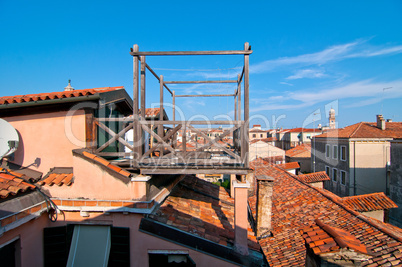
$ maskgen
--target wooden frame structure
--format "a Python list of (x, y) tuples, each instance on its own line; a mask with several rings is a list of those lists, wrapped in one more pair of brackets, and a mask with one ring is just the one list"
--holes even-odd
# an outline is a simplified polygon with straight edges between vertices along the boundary
[[(116, 156), (131, 156), (132, 160), (130, 165), (135, 168), (139, 168), (143, 174), (160, 173), (194, 173), (194, 169), (199, 173), (248, 174), (248, 141), (249, 119), (249, 56), (252, 52), (248, 43), (244, 43), (244, 50), (218, 51), (178, 51), (156, 52), (140, 52), (138, 45), (134, 45), (130, 53), (133, 57), (133, 116), (128, 118), (112, 118), (96, 119), (96, 124), (112, 136), (110, 140), (96, 150), (99, 155)], [(155, 72), (146, 62), (146, 56), (191, 56), (193, 55), (239, 55), (244, 57), (244, 65), (236, 80), (170, 81), (165, 81), (163, 75), (158, 76)], [(177, 97), (234, 97), (234, 121), (184, 121), (175, 119), (175, 101)], [(211, 84), (222, 83), (238, 84), (233, 94), (189, 95), (177, 95), (167, 85), (172, 84)], [(146, 84), (145, 79), (147, 69), (160, 83), (160, 114), (158, 120), (145, 120)], [(213, 139), (199, 129), (193, 126), (206, 124), (233, 126), (214, 139)], [(193, 151), (187, 151), (187, 131), (191, 131), (204, 138), (207, 142)], [(164, 106), (164, 89), (172, 95), (173, 120), (164, 120), (163, 116)], [(129, 148), (132, 153), (102, 153), (102, 150), (112, 143), (117, 141)], [(118, 121), (128, 123), (119, 133), (115, 133), (104, 124), (105, 121)], [(157, 142), (151, 149), (145, 152), (143, 144), (146, 131)], [(234, 148), (231, 149), (219, 143), (227, 135), (233, 135)], [(129, 129), (134, 129), (134, 141), (132, 146), (122, 138)], [(176, 134), (179, 130), (183, 131), (181, 149), (177, 148)], [(211, 158), (211, 147), (215, 148), (214, 154), (218, 150), (220, 154), (226, 156), (222, 159)], [(157, 133), (153, 131), (152, 127), (157, 127)], [(244, 106), (242, 111), (241, 105), (242, 97)], [(153, 156), (155, 152), (159, 152), (157, 157)], [(172, 126), (169, 130), (165, 130), (167, 126)], [(242, 81), (243, 83), (243, 97), (242, 94)]]

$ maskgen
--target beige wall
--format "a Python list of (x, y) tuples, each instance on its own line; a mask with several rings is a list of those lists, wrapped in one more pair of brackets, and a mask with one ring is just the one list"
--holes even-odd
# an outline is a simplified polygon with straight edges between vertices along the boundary
[(363, 215), (379, 220), (382, 222), (384, 222), (384, 210), (379, 210), (375, 211), (367, 212), (362, 212)]
[(71, 123), (66, 119), (67, 111), (56, 112), (3, 118), (11, 124), (19, 133), (20, 137), (20, 141), (18, 149), (14, 155), (14, 162), (18, 164), (41, 172), (45, 174), (53, 167), (72, 167), (73, 163), (72, 150), (81, 147), (85, 147), (85, 114), (83, 110), (78, 110), (71, 119)]
[(260, 141), (249, 145), (249, 162), (257, 158), (255, 157), (260, 157), (264, 158), (267, 157), (280, 156), (284, 158), (285, 156), (285, 151), (281, 149), (269, 144), (262, 141)]

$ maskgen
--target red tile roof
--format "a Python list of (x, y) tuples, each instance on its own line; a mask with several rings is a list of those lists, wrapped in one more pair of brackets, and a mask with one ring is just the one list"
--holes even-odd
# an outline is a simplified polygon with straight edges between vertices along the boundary
[(69, 186), (73, 183), (73, 173), (64, 173), (62, 174), (52, 173), (46, 177), (42, 180), (37, 183), (41, 185), (47, 185), (49, 186), (56, 185), (60, 186), (64, 185)]
[(127, 177), (131, 177), (131, 173), (111, 163), (103, 158), (97, 156), (86, 151), (75, 150), (75, 152), (80, 154), (88, 158), (93, 160), (99, 164), (100, 164), (122, 175)]
[(340, 251), (341, 247), (343, 249), (347, 248), (364, 254), (368, 254), (366, 246), (359, 241), (356, 237), (352, 235), (348, 232), (339, 228), (330, 226), (330, 225), (324, 223), (317, 219), (316, 221), (316, 225), (312, 225), (304, 228), (300, 230), (301, 235), (302, 235), (306, 242), (316, 255), (323, 253), (334, 252)]
[(298, 162), (287, 162), (289, 163), (278, 164), (276, 165), (280, 168), (287, 170), (300, 168), (300, 164), (299, 166)]
[(298, 177), (296, 178), (305, 183), (312, 183), (325, 181), (330, 180), (330, 178), (326, 173), (325, 171), (320, 171), (322, 172), (318, 172), (306, 174), (302, 174), (297, 176)]
[(0, 197), (2, 198), (6, 198), (10, 196), (13, 196), (21, 192), (25, 192), (29, 190), (33, 190), (37, 187), (36, 186), (29, 183), (25, 182), (25, 175), (20, 174), (13, 172), (9, 170), (0, 168)]
[(277, 141), (277, 138), (275, 137), (267, 137), (269, 138), (255, 139), (251, 140), (250, 143), (251, 144), (255, 143), (259, 141), (266, 142), (266, 143), (269, 142)]
[[(402, 260), (402, 229), (386, 224), (358, 213), (340, 202), (325, 190), (301, 183), (295, 176), (279, 168), (260, 159), (256, 159), (250, 163), (255, 175), (267, 175), (274, 178), (272, 217), (272, 227), (273, 237), (262, 238), (259, 242), (268, 261), (271, 266), (306, 266), (306, 251), (305, 242), (299, 230), (314, 225), (317, 218), (326, 224), (343, 230), (349, 233), (359, 240), (367, 249), (374, 257), (364, 264), (372, 264), (376, 266)], [(255, 199), (255, 195), (251, 195), (249, 204), (255, 215)]]
[[(166, 224), (225, 246), (229, 244), (233, 245), (234, 241), (234, 199), (230, 198), (226, 190), (223, 188), (193, 176), (188, 175), (176, 186), (168, 197), (157, 211), (153, 213), (150, 217), (155, 220)], [(250, 228), (249, 231), (249, 247), (259, 251), (260, 248)]]
[(306, 144), (302, 144), (295, 147), (286, 151), (286, 157), (300, 157), (307, 158), (311, 157), (311, 145)]
[(32, 94), (24, 95), (8, 96), (0, 97), (0, 105), (18, 103), (43, 101), (55, 99), (70, 98), (93, 95), (100, 93), (112, 91), (120, 89), (124, 89), (124, 87), (101, 87), (103, 88), (83, 89), (79, 90), (67, 91), (47, 93)]
[(385, 122), (386, 127), (385, 131), (378, 128), (376, 123), (370, 122), (361, 122), (345, 127), (345, 128), (329, 131), (315, 137), (320, 138), (326, 138), (330, 137), (335, 138), (402, 138), (402, 122)]
[(388, 209), (393, 208), (399, 207), (389, 198), (382, 192), (374, 193), (354, 196), (344, 197), (341, 200), (344, 204), (355, 210), (359, 212), (367, 212), (371, 211)]
[(321, 132), (321, 130), (317, 129), (313, 129), (303, 128), (299, 127), (301, 128), (296, 128), (285, 130), (284, 131), (292, 133), (295, 132)]

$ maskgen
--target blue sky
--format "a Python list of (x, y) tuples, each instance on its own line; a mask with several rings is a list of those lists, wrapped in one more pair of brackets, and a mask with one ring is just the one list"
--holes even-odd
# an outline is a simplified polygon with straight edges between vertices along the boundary
[[(250, 56), (250, 114), (254, 120), (250, 123), (261, 123), (265, 129), (275, 125), (283, 128), (310, 127), (319, 123), (326, 124), (328, 111), (331, 107), (336, 108), (338, 125), (342, 127), (361, 121), (375, 121), (375, 114), (383, 113), (384, 117), (402, 121), (402, 1), (172, 1), (29, 1), (12, 1), (0, 0), (0, 96), (60, 91), (67, 85), (68, 79), (72, 79), (72, 86), (77, 89), (111, 86), (124, 86), (132, 97), (132, 59), (128, 49), (137, 43), (142, 51), (198, 50), (242, 50), (245, 42), (249, 42), (254, 53)], [(242, 56), (211, 56), (207, 57), (178, 57), (148, 58), (147, 62), (157, 73), (165, 75), (165, 80), (226, 79), (236, 76), (243, 61)], [(233, 115), (233, 98), (183, 98), (176, 102), (187, 118)], [(235, 87), (225, 84), (215, 86), (197, 85), (171, 85), (177, 93), (233, 93)], [(159, 84), (148, 74), (147, 79), (147, 103), (149, 107), (158, 100)], [(171, 98), (166, 94), (165, 100), (171, 103)]]

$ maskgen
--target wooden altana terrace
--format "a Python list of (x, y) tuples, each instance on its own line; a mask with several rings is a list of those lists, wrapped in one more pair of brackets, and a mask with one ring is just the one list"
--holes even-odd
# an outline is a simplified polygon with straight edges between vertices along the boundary
[[(104, 144), (95, 150), (95, 154), (102, 156), (120, 156), (130, 154), (123, 164), (129, 164), (131, 168), (139, 169), (142, 174), (211, 174), (215, 173), (244, 175), (249, 172), (248, 154), (249, 108), (249, 57), (252, 51), (248, 43), (244, 43), (244, 50), (212, 51), (163, 51), (145, 52), (139, 51), (138, 45), (134, 45), (130, 53), (133, 57), (133, 115), (125, 118), (97, 118), (94, 123), (112, 137)], [(185, 81), (165, 81), (163, 75), (158, 76), (155, 72), (146, 62), (147, 57), (164, 56), (195, 56), (223, 55), (238, 55), (244, 57), (244, 64), (241, 71), (235, 80), (207, 80)], [(179, 97), (234, 97), (234, 120), (228, 121), (197, 121), (175, 120), (175, 100)], [(228, 94), (177, 95), (168, 86), (172, 84), (215, 84), (218, 83), (234, 84), (234, 94)], [(160, 114), (158, 119), (146, 120), (146, 76), (149, 72), (159, 81), (160, 89), (159, 100)], [(190, 151), (187, 150), (188, 137), (186, 133), (190, 131), (205, 140), (203, 144)], [(164, 120), (164, 95), (167, 91), (171, 95), (173, 111), (172, 120)], [(217, 126), (225, 126), (223, 133), (217, 137), (213, 138), (200, 128), (202, 125)], [(117, 141), (129, 149), (130, 153), (118, 152), (102, 152), (107, 146)], [(126, 122), (126, 127), (116, 133), (107, 126), (108, 122)], [(132, 145), (124, 139), (125, 134), (133, 128), (134, 140)], [(148, 134), (153, 141), (152, 146), (146, 152), (145, 145), (145, 138)], [(233, 144), (222, 144), (223, 139), (228, 137), (233, 138)], [(176, 137), (180, 130), (182, 135), (181, 145), (179, 147)]]

